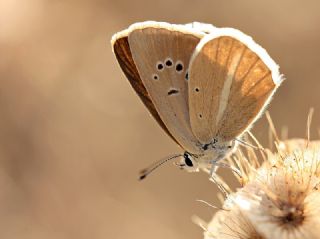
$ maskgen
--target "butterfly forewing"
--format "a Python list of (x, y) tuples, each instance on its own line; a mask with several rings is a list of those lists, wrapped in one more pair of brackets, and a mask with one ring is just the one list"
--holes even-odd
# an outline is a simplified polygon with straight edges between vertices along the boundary
[(239, 31), (227, 29), (220, 29), (213, 33), (202, 39), (192, 57), (190, 64), (189, 98), (190, 114), (190, 119), (193, 132), (201, 142), (208, 143), (214, 138), (218, 137), (225, 141), (229, 141), (241, 135), (255, 120), (260, 114), (272, 95), (277, 86), (281, 83), (277, 65), (271, 59), (264, 50), (251, 39)]
[(161, 119), (154, 106), (146, 89), (143, 84), (141, 80), (138, 72), (133, 60), (129, 45), (128, 40), (127, 34), (122, 34), (120, 33), (118, 37), (116, 35), (113, 41), (113, 50), (115, 54), (120, 66), (130, 83), (133, 88), (149, 111), (153, 116), (166, 133), (174, 140), (178, 143), (170, 133)]
[(198, 152), (199, 150), (197, 146), (198, 142), (192, 132), (190, 124), (188, 104), (188, 85), (187, 76), (189, 62), (192, 54), (202, 35), (199, 33), (193, 33), (187, 27), (172, 25), (158, 25), (156, 26), (143, 26), (139, 25), (132, 28), (128, 36), (131, 53), (141, 79), (160, 117), (170, 132), (183, 148), (191, 152)]

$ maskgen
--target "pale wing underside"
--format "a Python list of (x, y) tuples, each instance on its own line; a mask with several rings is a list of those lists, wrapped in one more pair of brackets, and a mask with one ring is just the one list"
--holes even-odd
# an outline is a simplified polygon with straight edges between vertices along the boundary
[(252, 41), (253, 40), (242, 33), (233, 29), (219, 29), (222, 33), (216, 33), (202, 39), (197, 48), (192, 58), (190, 65), (189, 100), (190, 119), (193, 132), (200, 142), (205, 143), (211, 142), (213, 138), (218, 137), (225, 141), (229, 141), (240, 135), (255, 121), (271, 98), (274, 91), (281, 82), (277, 66), (262, 48)]
[(192, 54), (202, 35), (193, 34), (188, 32), (187, 28), (181, 30), (176, 27), (170, 29), (170, 26), (164, 27), (159, 26), (157, 27), (147, 26), (149, 27), (137, 27), (129, 33), (129, 43), (132, 55), (142, 81), (160, 117), (166, 126), (168, 130), (184, 149), (195, 153), (199, 151), (197, 146), (198, 142), (194, 136), (191, 129), (189, 116), (188, 103), (188, 83), (186, 79), (187, 69)]
[(113, 50), (120, 66), (130, 83), (133, 88), (136, 92), (144, 104), (152, 115), (163, 129), (172, 139), (178, 143), (170, 133), (162, 121), (153, 104), (141, 80), (138, 72), (134, 63), (129, 46), (127, 34), (121, 34), (121, 33), (113, 39), (112, 44)]

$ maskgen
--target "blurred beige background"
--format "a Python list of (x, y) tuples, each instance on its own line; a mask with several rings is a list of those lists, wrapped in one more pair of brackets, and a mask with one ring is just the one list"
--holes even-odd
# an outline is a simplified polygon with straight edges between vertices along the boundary
[[(171, 153), (180, 152), (178, 148), (150, 116), (124, 77), (111, 51), (110, 40), (112, 34), (125, 28), (133, 22), (148, 20), (168, 21), (174, 23), (185, 23), (195, 21), (207, 22), (219, 26), (235, 27), (250, 35), (265, 48), (280, 66), (287, 79), (278, 92), (269, 108), (278, 129), (284, 126), (289, 126), (289, 136), (304, 136), (308, 108), (314, 105), (313, 137), (317, 137), (317, 127), (320, 117), (320, 24), (319, 1), (313, 0), (305, 2), (297, 0), (270, 1), (240, 0), (202, 0), (198, 1), (166, 0), (159, 1), (141, 0), (114, 0), (110, 1), (94, 0), (55, 1), (43, 0), (0, 0), (0, 233), (0, 239), (26, 238), (61, 239), (173, 238), (177, 239), (202, 238), (202, 230), (191, 222), (190, 217), (196, 213), (207, 221), (215, 210), (195, 201), (200, 198), (217, 205), (217, 187), (209, 182), (205, 174), (189, 174), (182, 172), (170, 164), (164, 166), (142, 183), (137, 180), (138, 170)], [(264, 143), (267, 138), (267, 124), (263, 117), (255, 126), (254, 133)]]

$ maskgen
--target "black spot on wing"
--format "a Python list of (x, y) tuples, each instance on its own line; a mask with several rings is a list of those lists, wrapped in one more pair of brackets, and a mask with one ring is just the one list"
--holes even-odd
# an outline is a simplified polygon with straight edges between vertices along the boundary
[(171, 67), (173, 64), (172, 60), (170, 58), (165, 61), (165, 65), (168, 67)]
[(163, 70), (164, 66), (162, 62), (158, 62), (160, 63), (157, 63), (157, 68), (159, 71)]
[(176, 89), (172, 89), (170, 90), (169, 90), (167, 94), (170, 96), (171, 95), (178, 94), (179, 92), (180, 91)]

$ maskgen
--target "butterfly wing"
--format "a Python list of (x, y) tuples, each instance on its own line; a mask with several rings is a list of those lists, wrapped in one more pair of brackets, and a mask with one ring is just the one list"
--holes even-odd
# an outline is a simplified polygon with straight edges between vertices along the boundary
[(156, 110), (169, 132), (182, 147), (190, 152), (195, 153), (199, 151), (198, 142), (191, 130), (188, 105), (188, 84), (186, 76), (190, 59), (193, 52), (202, 37), (204, 33), (193, 30), (189, 27), (181, 25), (174, 25), (163, 23), (148, 22), (143, 24), (135, 24), (129, 28), (129, 35), (128, 33), (129, 44), (132, 56), (142, 82)]
[(128, 38), (128, 31), (125, 31), (115, 34), (112, 40), (112, 45), (114, 53), (121, 68), (124, 73), (129, 81), (131, 85), (151, 114), (166, 133), (177, 143), (178, 143), (170, 133), (157, 112), (154, 105), (151, 100), (149, 95), (140, 78), (139, 74), (133, 60), (129, 45)]
[(201, 143), (206, 143), (211, 142), (213, 138), (218, 137), (225, 141), (229, 141), (241, 135), (259, 116), (271, 98), (276, 89), (280, 84), (282, 80), (279, 74), (277, 65), (270, 57), (265, 50), (258, 45), (249, 37), (237, 30), (226, 28), (221, 28), (203, 38), (197, 47), (190, 62), (189, 101), (190, 119), (193, 132)]

